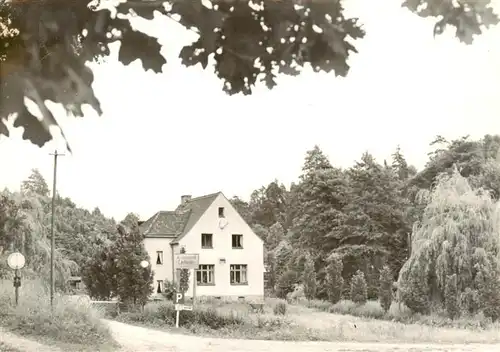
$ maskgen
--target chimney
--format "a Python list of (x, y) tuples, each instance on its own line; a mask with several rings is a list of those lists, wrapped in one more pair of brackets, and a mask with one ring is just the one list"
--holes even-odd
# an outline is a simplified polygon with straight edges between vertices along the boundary
[(184, 205), (191, 200), (192, 196), (190, 195), (182, 195), (181, 198), (181, 205)]

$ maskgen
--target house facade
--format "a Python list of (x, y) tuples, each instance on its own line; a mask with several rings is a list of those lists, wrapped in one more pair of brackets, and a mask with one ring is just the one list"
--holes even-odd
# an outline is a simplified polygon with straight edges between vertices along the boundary
[(262, 299), (264, 295), (264, 242), (250, 227), (222, 193), (218, 193), (195, 198), (187, 195), (181, 197), (181, 203), (175, 211), (160, 211), (140, 225), (146, 249), (151, 259), (151, 265), (154, 272), (154, 295), (161, 295), (166, 281), (177, 282), (179, 273), (174, 256), (184, 247), (187, 254), (199, 254), (199, 266), (197, 270), (191, 270), (190, 281), (187, 297), (214, 297), (228, 299), (241, 299), (254, 300)]

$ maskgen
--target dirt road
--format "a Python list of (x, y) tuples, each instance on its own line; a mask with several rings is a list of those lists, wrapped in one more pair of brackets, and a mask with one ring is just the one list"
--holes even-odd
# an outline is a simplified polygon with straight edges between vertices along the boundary
[(133, 326), (113, 321), (106, 321), (109, 325), (115, 338), (123, 347), (123, 352), (145, 352), (149, 351), (162, 352), (289, 352), (371, 352), (379, 351), (384, 352), (486, 352), (500, 351), (500, 345), (494, 345), (488, 344), (482, 345), (476, 344), (472, 345), (434, 345), (424, 344), (420, 345), (412, 344), (350, 343), (315, 342), (290, 342), (223, 339), (207, 338), (174, 334), (156, 330)]

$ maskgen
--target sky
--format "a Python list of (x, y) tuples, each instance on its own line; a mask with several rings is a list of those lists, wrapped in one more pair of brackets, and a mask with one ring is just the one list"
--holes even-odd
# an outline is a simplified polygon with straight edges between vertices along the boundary
[[(134, 22), (140, 30), (158, 36), (168, 63), (161, 74), (143, 71), (138, 61), (125, 67), (112, 56), (106, 64), (92, 65), (95, 76), (94, 89), (105, 113), (100, 117), (88, 107), (85, 111), (85, 118), (68, 118), (59, 105), (49, 105), (63, 128), (74, 153), (59, 157), (57, 175), (57, 191), (80, 206), (90, 209), (98, 206), (105, 215), (121, 220), (128, 212), (135, 212), (145, 220), (158, 211), (176, 208), (182, 194), (197, 196), (221, 191), (228, 197), (235, 195), (247, 200), (252, 191), (276, 179), (288, 185), (298, 178), (306, 151), (318, 144), (336, 166), (349, 167), (367, 150), (381, 162), (389, 157), (399, 144), (408, 161), (420, 169), (426, 164), (430, 141), (439, 134), (451, 139), (467, 135), (476, 138), (500, 132), (500, 26), (488, 31), (469, 46), (460, 43), (449, 33), (435, 39), (432, 34), (433, 22), (416, 17), (400, 6), (401, 1), (379, 1), (351, 0), (345, 4), (350, 16), (359, 17), (368, 34), (356, 44), (359, 52), (350, 59), (351, 70), (347, 78), (339, 78), (332, 74), (317, 74), (305, 71), (298, 77), (280, 77), (276, 88), (271, 91), (259, 86), (252, 96), (227, 96), (222, 91), (222, 84), (209, 69), (182, 67), (177, 57), (180, 48), (196, 36), (169, 19), (158, 17), (151, 21), (138, 19)], [(28, 177), (32, 168), (38, 168), (51, 187), (53, 178), (53, 151), (64, 146), (59, 138), (40, 149), (21, 139), (22, 128), (12, 130), (12, 138), (0, 137), (0, 161), (8, 167), (0, 171), (0, 188), (19, 189), (21, 181)]]

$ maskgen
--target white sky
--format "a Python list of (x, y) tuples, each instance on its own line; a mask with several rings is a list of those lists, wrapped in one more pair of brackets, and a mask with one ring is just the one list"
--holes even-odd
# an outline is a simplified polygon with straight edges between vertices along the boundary
[[(137, 62), (126, 68), (113, 59), (95, 68), (95, 90), (105, 112), (101, 118), (88, 108), (84, 119), (67, 119), (60, 107), (51, 104), (69, 139), (74, 153), (60, 158), (58, 170), (58, 192), (71, 198), (79, 205), (91, 209), (97, 205), (106, 214), (120, 220), (129, 212), (135, 212), (146, 218), (161, 209), (172, 209), (178, 204), (181, 194), (201, 195), (221, 190), (229, 197), (237, 195), (247, 199), (251, 191), (277, 178), (288, 185), (299, 175), (305, 152), (317, 144), (328, 154), (335, 165), (349, 167), (367, 149), (381, 162), (400, 144), (409, 162), (420, 168), (426, 163), (429, 142), (439, 133), (451, 139), (468, 134), (475, 138), (500, 132), (500, 26), (489, 31), (470, 46), (461, 45), (451, 34), (434, 39), (432, 35), (433, 24), (400, 8), (401, 1), (380, 1), (352, 0), (346, 4), (351, 15), (359, 16), (368, 34), (357, 46), (360, 53), (351, 59), (352, 70), (345, 80), (333, 75), (306, 73), (294, 78), (280, 77), (278, 87), (271, 91), (259, 87), (251, 97), (227, 96), (221, 90), (222, 84), (211, 71), (203, 72), (201, 68), (183, 68), (176, 57), (181, 46), (194, 36), (169, 19), (157, 18), (151, 22), (141, 21), (141, 27), (153, 33), (164, 33), (161, 39), (168, 62), (162, 74), (144, 73)], [(18, 189), (21, 181), (29, 175), (31, 168), (39, 168), (51, 186), (54, 142), (41, 149), (21, 140), (22, 129), (17, 129), (10, 139), (0, 138), (0, 159), (4, 168), (0, 172), (0, 188)]]

